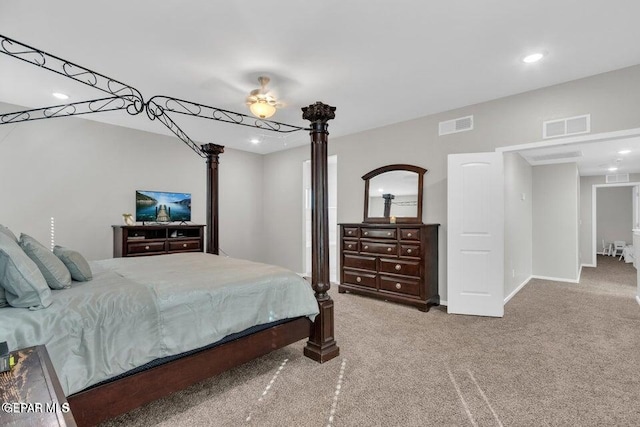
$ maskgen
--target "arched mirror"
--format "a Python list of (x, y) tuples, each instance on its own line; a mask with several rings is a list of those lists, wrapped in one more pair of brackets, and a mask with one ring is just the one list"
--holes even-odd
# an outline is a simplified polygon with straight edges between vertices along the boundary
[(411, 165), (397, 164), (380, 167), (366, 174), (362, 178), (365, 182), (364, 223), (422, 223), (422, 204), (423, 180), (426, 169)]

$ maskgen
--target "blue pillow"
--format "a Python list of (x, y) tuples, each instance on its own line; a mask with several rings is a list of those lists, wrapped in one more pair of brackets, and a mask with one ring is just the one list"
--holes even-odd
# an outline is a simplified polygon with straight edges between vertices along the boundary
[(16, 242), (18, 242), (18, 240), (14, 233), (7, 227), (1, 224), (0, 225), (0, 233), (3, 233), (10, 237)]
[(63, 262), (49, 250), (32, 237), (22, 233), (20, 237), (19, 244), (26, 254), (33, 260), (40, 270), (50, 288), (55, 289), (62, 289), (70, 287), (71, 283), (71, 274)]
[(0, 286), (4, 289), (6, 299), (11, 306), (16, 307), (27, 307), (34, 310), (48, 307), (51, 303), (51, 291), (37, 265), (33, 262), (13, 239), (4, 233), (0, 233)]
[(73, 280), (84, 282), (92, 279), (92, 272), (88, 263), (84, 257), (79, 252), (60, 246), (54, 246), (53, 254), (59, 258), (62, 261), (69, 271)]

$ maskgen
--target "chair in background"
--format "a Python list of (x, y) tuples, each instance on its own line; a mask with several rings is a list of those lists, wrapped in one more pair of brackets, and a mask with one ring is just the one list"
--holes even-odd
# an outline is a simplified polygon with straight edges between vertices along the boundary
[(613, 245), (613, 249), (612, 256), (618, 256), (618, 251), (620, 251), (620, 259), (622, 259), (622, 255), (626, 246), (626, 242), (624, 241), (614, 241)]
[(604, 239), (602, 241), (602, 255), (610, 256), (612, 253), (612, 248), (613, 244), (611, 243), (606, 243)]

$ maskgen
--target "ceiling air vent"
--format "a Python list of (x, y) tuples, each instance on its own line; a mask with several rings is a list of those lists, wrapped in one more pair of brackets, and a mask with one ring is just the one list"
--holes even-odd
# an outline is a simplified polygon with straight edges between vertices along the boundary
[(590, 133), (590, 114), (548, 121), (543, 122), (543, 139), (587, 133)]
[(578, 158), (583, 156), (582, 151), (573, 151), (571, 152), (564, 152), (532, 156), (531, 159), (536, 162), (555, 160), (568, 159), (573, 159)]
[(629, 182), (629, 174), (614, 174), (610, 175), (606, 175), (606, 183), (620, 183)]
[(439, 122), (439, 136), (455, 133), (473, 130), (473, 115), (447, 121)]

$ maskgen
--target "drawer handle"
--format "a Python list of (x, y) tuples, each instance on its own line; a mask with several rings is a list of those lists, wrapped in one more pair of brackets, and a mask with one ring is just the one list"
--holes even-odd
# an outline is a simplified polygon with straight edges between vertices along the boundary
[(412, 233), (408, 233), (408, 237), (412, 237)]
[(391, 252), (392, 250), (392, 248), (390, 247), (386, 249), (388, 250), (386, 251)]
[(145, 245), (145, 250), (149, 250), (150, 248), (151, 247), (147, 245), (146, 247)]
[(368, 245), (365, 245), (364, 248), (365, 250), (369, 248)]
[(402, 266), (400, 264), (396, 264), (395, 269), (396, 270), (398, 271), (401, 270)]
[(352, 231), (348, 231), (348, 234), (351, 235), (352, 233)]
[(350, 245), (349, 243), (348, 248), (351, 249), (352, 247), (351, 243)]
[(357, 277), (356, 280), (359, 284), (360, 283), (362, 279), (360, 278), (362, 277)]
[(391, 236), (391, 232), (389, 232), (388, 231), (387, 236)]
[(401, 285), (400, 283), (396, 283), (395, 287), (397, 288), (395, 289), (401, 289)]
[(411, 254), (409, 253), (412, 253), (412, 249), (408, 249), (407, 252), (407, 253)]
[(368, 235), (368, 232), (365, 231), (364, 234), (365, 236)]
[(183, 247), (186, 248), (187, 246), (186, 242), (185, 244), (184, 242)]

